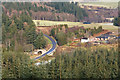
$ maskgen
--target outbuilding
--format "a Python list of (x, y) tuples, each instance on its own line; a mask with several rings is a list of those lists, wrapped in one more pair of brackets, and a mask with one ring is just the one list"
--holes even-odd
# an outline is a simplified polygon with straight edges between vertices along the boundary
[(89, 38), (82, 38), (81, 41), (81, 43), (84, 43), (89, 42)]

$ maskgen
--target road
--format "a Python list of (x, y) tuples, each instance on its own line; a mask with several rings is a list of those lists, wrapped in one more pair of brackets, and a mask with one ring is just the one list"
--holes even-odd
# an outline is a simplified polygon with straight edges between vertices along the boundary
[(36, 60), (48, 54), (49, 54), (54, 51), (56, 47), (56, 43), (54, 39), (53, 39), (49, 36), (45, 34), (44, 35), (44, 36), (50, 39), (53, 45), (51, 49), (42, 55), (38, 57), (37, 57), (33, 60)]

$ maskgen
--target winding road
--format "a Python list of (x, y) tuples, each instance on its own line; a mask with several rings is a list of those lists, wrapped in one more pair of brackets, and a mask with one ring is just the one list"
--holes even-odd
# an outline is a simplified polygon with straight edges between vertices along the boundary
[(44, 36), (50, 39), (53, 45), (52, 48), (42, 55), (38, 57), (37, 57), (33, 60), (36, 60), (46, 55), (51, 53), (55, 50), (56, 46), (57, 43), (56, 43), (54, 39), (53, 39), (49, 36), (45, 34), (44, 35)]

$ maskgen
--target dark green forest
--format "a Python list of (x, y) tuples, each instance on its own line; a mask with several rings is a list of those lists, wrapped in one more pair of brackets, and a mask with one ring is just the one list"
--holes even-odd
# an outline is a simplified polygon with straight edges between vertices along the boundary
[(78, 18), (78, 20), (84, 19), (83, 18), (88, 16), (84, 9), (80, 8), (77, 4), (66, 2), (53, 2), (49, 3), (46, 3), (46, 5), (53, 7), (57, 10), (59, 10), (56, 12), (60, 13), (63, 12), (73, 14)]
[(33, 64), (32, 63), (28, 56), (20, 52), (3, 52), (3, 62), (2, 77), (5, 78), (28, 78), (32, 79), (35, 78), (44, 79), (52, 78), (50, 79), (71, 78), (116, 78), (118, 75), (118, 52), (117, 48), (111, 48), (111, 49), (100, 47), (95, 48), (97, 49), (87, 48), (81, 48), (77, 49), (74, 51), (70, 53), (66, 53), (64, 52), (61, 54), (57, 56), (55, 60), (52, 60), (52, 62), (45, 65), (42, 65), (36, 66)]
[[(2, 36), (3, 50), (12, 51), (17, 51), (18, 47), (21, 48), (22, 51), (32, 51), (33, 49), (37, 49), (44, 48), (46, 44), (46, 40), (45, 42), (43, 34), (42, 32), (36, 32), (36, 30), (35, 25), (30, 17), (23, 13), (23, 15), (22, 13), (19, 17), (15, 15), (11, 18), (10, 19), (7, 15), (3, 14), (2, 19)], [(29, 48), (30, 47), (32, 48)]]

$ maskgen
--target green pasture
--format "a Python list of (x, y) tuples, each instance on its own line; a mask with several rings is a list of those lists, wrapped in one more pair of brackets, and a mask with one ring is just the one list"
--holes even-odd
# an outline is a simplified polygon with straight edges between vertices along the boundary
[(81, 5), (87, 5), (98, 6), (110, 8), (117, 8), (118, 6), (118, 2), (85, 2), (83, 3), (78, 4)]
[(78, 22), (74, 22), (62, 21), (54, 21), (42, 20), (33, 20), (33, 22), (34, 22), (36, 26), (49, 26), (62, 24), (66, 24), (70, 27), (75, 26), (76, 24), (76, 26), (81, 24), (83, 23)]
[(104, 27), (103, 28), (103, 29), (110, 30), (118, 30), (118, 27), (113, 25), (105, 25), (108, 23), (94, 23), (88, 24), (84, 24), (81, 22), (75, 22), (61, 21), (55, 21), (41, 20), (33, 20), (36, 26), (50, 26), (55, 25), (66, 24), (69, 26), (67, 27), (80, 26), (78, 27), (84, 26), (86, 28), (94, 28), (94, 27), (98, 28), (100, 26)]

